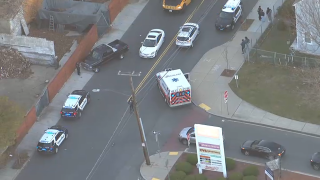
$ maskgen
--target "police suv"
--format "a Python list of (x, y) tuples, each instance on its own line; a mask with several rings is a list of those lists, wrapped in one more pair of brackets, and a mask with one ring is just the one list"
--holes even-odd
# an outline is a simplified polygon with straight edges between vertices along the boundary
[(225, 4), (216, 21), (215, 25), (216, 29), (221, 31), (224, 30), (228, 29), (229, 30), (233, 30), (237, 21), (239, 20), (240, 16), (242, 16), (242, 11), (241, 0), (228, 0), (226, 4)]
[(39, 141), (37, 145), (37, 152), (42, 153), (58, 153), (58, 149), (62, 142), (68, 138), (68, 130), (65, 128), (59, 125), (55, 125), (47, 129)]
[(86, 105), (90, 102), (90, 93), (84, 90), (75, 90), (69, 95), (62, 108), (60, 114), (61, 114), (61, 118), (79, 118), (81, 117), (81, 113), (84, 109)]

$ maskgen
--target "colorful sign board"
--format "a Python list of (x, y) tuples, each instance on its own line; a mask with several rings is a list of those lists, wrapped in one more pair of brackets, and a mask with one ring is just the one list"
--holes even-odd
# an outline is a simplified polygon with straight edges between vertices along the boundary
[(198, 165), (200, 174), (201, 173), (203, 169), (204, 170), (223, 172), (224, 177), (227, 177), (226, 165), (225, 160), (224, 146), (223, 139), (222, 128), (218, 127), (199, 124), (194, 124), (195, 131), (196, 143), (197, 153), (199, 165)]

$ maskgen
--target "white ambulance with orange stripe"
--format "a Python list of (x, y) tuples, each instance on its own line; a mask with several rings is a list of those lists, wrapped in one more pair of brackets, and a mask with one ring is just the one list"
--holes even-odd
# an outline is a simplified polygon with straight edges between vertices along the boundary
[(163, 71), (156, 74), (157, 86), (158, 84), (159, 89), (165, 100), (170, 107), (172, 107), (189, 104), (191, 103), (191, 86), (189, 82), (189, 73), (182, 74), (184, 73), (179, 69), (173, 70), (169, 68)]

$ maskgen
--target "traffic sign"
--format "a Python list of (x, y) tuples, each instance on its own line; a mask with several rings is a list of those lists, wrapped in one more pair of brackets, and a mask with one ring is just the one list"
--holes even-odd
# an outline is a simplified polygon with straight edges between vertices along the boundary
[(225, 91), (224, 94), (224, 98), (226, 104), (228, 100), (228, 91)]

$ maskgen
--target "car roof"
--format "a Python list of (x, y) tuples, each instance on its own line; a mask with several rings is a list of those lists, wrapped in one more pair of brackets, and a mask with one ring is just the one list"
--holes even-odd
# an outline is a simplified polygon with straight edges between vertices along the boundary
[(157, 73), (158, 78), (159, 76), (163, 78), (162, 79), (171, 91), (173, 90), (177, 90), (177, 87), (187, 88), (191, 88), (191, 86), (181, 70), (182, 69), (175, 69), (177, 70), (165, 71), (164, 71)]
[(222, 11), (227, 12), (234, 12), (239, 5), (240, 7), (240, 4), (241, 0), (228, 0), (227, 2), (223, 7)]
[(82, 96), (80, 95), (70, 94), (65, 102), (63, 106), (63, 108), (75, 108), (78, 102)]
[(53, 138), (54, 138), (59, 131), (60, 130), (52, 129), (47, 129), (39, 141), (41, 143), (51, 143)]
[(178, 36), (181, 37), (189, 37), (189, 36), (191, 32), (194, 28), (194, 26), (189, 25), (185, 25), (183, 26), (182, 26), (179, 32)]
[(278, 149), (280, 145), (274, 142), (263, 140), (261, 140), (258, 145), (261, 146), (269, 148), (269, 149), (274, 151)]

